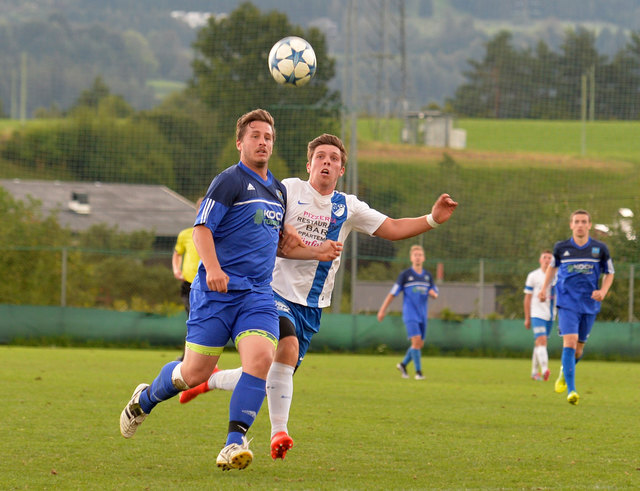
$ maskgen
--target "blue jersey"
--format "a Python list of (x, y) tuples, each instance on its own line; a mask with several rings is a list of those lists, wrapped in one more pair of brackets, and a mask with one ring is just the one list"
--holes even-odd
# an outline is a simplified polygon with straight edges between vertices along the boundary
[(438, 290), (433, 281), (432, 275), (424, 269), (421, 273), (417, 273), (413, 268), (409, 268), (401, 273), (392, 288), (390, 293), (396, 297), (401, 291), (403, 294), (403, 319), (405, 323), (410, 322), (426, 322), (427, 316), (427, 308), (429, 293), (432, 289), (438, 294)]
[(571, 237), (570, 239), (556, 243), (553, 250), (553, 261), (551, 266), (558, 268), (556, 288), (556, 303), (558, 307), (580, 313), (591, 314), (597, 314), (600, 310), (600, 302), (591, 298), (592, 292), (598, 289), (600, 274), (614, 274), (613, 264), (607, 246), (603, 243), (594, 239), (590, 238), (584, 246), (578, 246)]
[[(268, 172), (267, 181), (240, 162), (221, 173), (214, 178), (204, 198), (195, 221), (195, 226), (204, 225), (212, 232), (217, 258), (223, 271), (229, 276), (228, 290), (250, 290), (262, 292), (272, 292), (270, 284), (275, 261), (277, 246), (286, 208), (286, 188)], [(207, 291), (206, 271), (201, 261), (192, 288)]]

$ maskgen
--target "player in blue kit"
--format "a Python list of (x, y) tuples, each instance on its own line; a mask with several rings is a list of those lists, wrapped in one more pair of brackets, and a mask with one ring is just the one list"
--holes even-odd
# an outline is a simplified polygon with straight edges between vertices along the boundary
[[(578, 210), (571, 213), (570, 224), (572, 235), (570, 239), (556, 243), (553, 250), (553, 260), (546, 273), (544, 283), (538, 296), (541, 302), (546, 300), (547, 291), (557, 271), (556, 290), (556, 302), (558, 310), (558, 328), (563, 340), (562, 364), (560, 374), (555, 384), (555, 391), (559, 393), (567, 391), (567, 401), (575, 406), (580, 400), (575, 385), (575, 371), (576, 365), (583, 355), (584, 346), (587, 341), (597, 314), (600, 310), (601, 302), (606, 297), (614, 278), (614, 269), (607, 245), (590, 237), (589, 232), (592, 226), (590, 214), (584, 210)], [(601, 274), (603, 275), (601, 287), (598, 286)]]
[(381, 322), (384, 318), (388, 307), (396, 296), (403, 292), (403, 319), (411, 345), (408, 349), (403, 360), (397, 366), (403, 378), (408, 378), (407, 367), (412, 360), (416, 371), (415, 380), (424, 380), (421, 364), (421, 354), (427, 329), (427, 314), (429, 297), (438, 298), (438, 290), (433, 281), (431, 273), (423, 269), (423, 265), (425, 258), (424, 249), (418, 245), (413, 245), (410, 249), (411, 268), (401, 272), (390, 292), (385, 298), (377, 314), (377, 318)]
[[(120, 429), (124, 438), (130, 438), (156, 405), (208, 379), (227, 343), (232, 338), (242, 361), (243, 371), (230, 400), (228, 434), (225, 446), (217, 457), (217, 465), (224, 470), (244, 468), (251, 463), (253, 456), (245, 435), (258, 413), (265, 396), (265, 380), (273, 359), (279, 335), (278, 315), (270, 285), (286, 209), (286, 188), (268, 171), (268, 162), (272, 153), (275, 134), (273, 118), (267, 111), (257, 109), (239, 117), (236, 130), (236, 145), (240, 155), (240, 162), (224, 171), (214, 178), (199, 209), (194, 226), (193, 239), (201, 261), (191, 289), (184, 360), (167, 363), (150, 386), (144, 383), (137, 386), (121, 414)], [(299, 246), (290, 250), (289, 258), (330, 260), (337, 257), (339, 250), (331, 240), (321, 247), (306, 247), (298, 236)]]
[[(336, 191), (337, 180), (344, 174), (347, 155), (343, 143), (336, 135), (322, 134), (308, 144), (307, 181), (296, 178), (284, 179), (282, 183), (286, 188), (288, 197), (285, 222), (294, 227), (307, 246), (314, 246), (329, 240), (336, 240), (341, 244), (353, 230), (391, 240), (407, 239), (435, 228), (450, 218), (458, 204), (447, 194), (440, 195), (427, 215), (393, 219), (373, 209), (353, 195)], [(340, 264), (340, 255), (334, 261), (296, 261), (289, 257), (277, 257), (272, 281), (280, 322), (280, 339), (274, 361), (267, 377), (267, 395), (271, 425), (271, 455), (273, 459), (283, 459), (294, 443), (288, 432), (289, 413), (293, 394), (293, 374), (303, 361), (313, 335), (319, 331), (322, 309), (330, 305), (335, 276)], [(181, 394), (180, 402), (185, 403), (203, 393), (213, 389), (233, 390), (243, 368), (219, 371), (211, 376), (208, 381)]]

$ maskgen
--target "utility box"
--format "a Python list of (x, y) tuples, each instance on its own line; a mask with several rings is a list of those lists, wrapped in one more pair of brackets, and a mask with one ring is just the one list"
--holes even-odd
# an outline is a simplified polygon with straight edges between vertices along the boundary
[(405, 126), (402, 131), (402, 142), (412, 144), (421, 144), (432, 147), (439, 148), (451, 148), (462, 149), (466, 147), (466, 131), (453, 128), (453, 116), (437, 110), (426, 110), (428, 111), (410, 112), (405, 113)]

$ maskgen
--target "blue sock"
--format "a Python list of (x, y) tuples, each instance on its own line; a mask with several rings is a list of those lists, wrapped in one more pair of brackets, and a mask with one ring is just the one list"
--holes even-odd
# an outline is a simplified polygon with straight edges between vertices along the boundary
[(412, 360), (412, 349), (410, 346), (407, 350), (407, 351), (404, 358), (401, 363), (403, 365), (406, 367)]
[(562, 365), (568, 393), (575, 391), (575, 367), (576, 363), (575, 354), (575, 349), (566, 347), (564, 347), (562, 353)]
[(419, 349), (413, 349), (412, 352), (412, 358), (417, 372), (421, 372), (421, 350)]
[(159, 374), (153, 382), (148, 390), (144, 390), (140, 395), (139, 401), (141, 409), (148, 415), (154, 407), (160, 402), (168, 399), (178, 394), (180, 390), (176, 389), (172, 382), (172, 373), (176, 365), (182, 362), (178, 361), (172, 361), (165, 365), (161, 370)]
[[(233, 443), (242, 444), (242, 438), (253, 423), (261, 407), (266, 395), (266, 380), (251, 375), (247, 373), (243, 372), (232, 394), (229, 409), (229, 416), (230, 426), (227, 438), (226, 445)], [(235, 431), (240, 425), (244, 431)]]

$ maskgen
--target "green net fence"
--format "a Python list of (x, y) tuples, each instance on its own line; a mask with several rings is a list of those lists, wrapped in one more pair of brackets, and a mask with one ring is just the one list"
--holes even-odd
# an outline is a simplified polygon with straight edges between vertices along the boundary
[[(235, 122), (242, 113), (260, 106), (275, 117), (277, 137), (270, 168), (276, 177), (306, 176), (306, 144), (320, 133), (333, 133), (344, 139), (350, 154), (347, 174), (339, 186), (393, 218), (426, 214), (439, 194), (447, 191), (460, 203), (451, 221), (436, 231), (396, 243), (360, 235), (347, 247), (334, 301), (335, 311), (352, 312), (358, 282), (377, 281), (389, 285), (408, 264), (408, 249), (414, 242), (425, 246), (428, 270), (440, 270), (439, 284), (463, 282), (497, 285), (500, 294), (489, 312), (509, 319), (522, 317), (522, 288), (527, 272), (537, 267), (538, 252), (569, 236), (568, 217), (575, 208), (587, 208), (594, 218), (594, 234), (609, 244), (616, 267), (616, 280), (601, 317), (609, 321), (638, 319), (640, 250), (635, 231), (640, 229), (640, 34), (627, 30), (613, 50), (604, 54), (595, 31), (578, 26), (550, 35), (542, 31), (526, 39), (503, 31), (466, 45), (461, 40), (427, 37), (438, 30), (464, 31), (456, 21), (439, 17), (437, 7), (425, 8), (418, 2), (352, 0), (324, 6), (331, 23), (313, 1), (307, 9), (314, 17), (305, 21), (299, 7), (262, 9), (250, 3), (234, 4), (188, 29), (164, 3), (163, 22), (152, 32), (117, 34), (114, 26), (74, 23), (61, 14), (0, 27), (6, 48), (0, 56), (0, 97), (5, 118), (0, 121), (0, 246), (0, 304), (59, 305), (170, 313), (180, 309), (179, 286), (171, 273), (171, 254), (178, 231), (191, 225), (189, 214), (216, 174), (237, 161)], [(267, 55), (275, 41), (290, 35), (302, 36), (314, 47), (318, 68), (315, 77), (305, 87), (293, 88), (276, 85), (267, 68)], [(150, 192), (135, 191), (100, 204), (92, 190), (74, 193), (73, 183), (147, 185)], [(455, 51), (461, 66), (447, 95), (432, 103), (438, 80), (453, 69), (437, 57), (439, 52)], [(177, 84), (169, 57), (182, 60), (188, 51), (187, 76)], [(168, 31), (178, 42), (189, 31), (188, 48), (169, 50)], [(68, 206), (82, 194), (92, 209), (87, 215)], [(159, 206), (158, 188), (171, 192), (176, 207)], [(102, 223), (91, 222), (102, 207), (121, 212)], [(46, 183), (27, 198), (15, 190), (34, 181)], [(55, 182), (68, 185), (65, 199), (52, 200)], [(144, 213), (146, 218), (132, 228), (131, 219)], [(166, 80), (152, 79), (163, 68)]]

